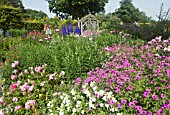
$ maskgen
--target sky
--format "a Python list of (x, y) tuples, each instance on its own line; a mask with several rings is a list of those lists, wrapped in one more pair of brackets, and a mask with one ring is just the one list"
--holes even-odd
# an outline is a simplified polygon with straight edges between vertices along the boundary
[[(144, 11), (145, 12), (147, 16), (151, 17), (156, 20), (157, 20), (157, 16), (155, 16), (159, 14), (161, 4), (164, 3), (164, 10), (162, 11), (167, 11), (170, 6), (170, 0), (132, 0), (132, 2), (137, 9), (138, 7), (140, 11)], [(27, 8), (45, 12), (49, 17), (53, 17), (56, 15), (54, 14), (49, 12), (48, 6), (48, 2), (45, 1), (47, 0), (22, 0), (22, 2), (25, 8)], [(109, 1), (106, 5), (105, 7), (106, 13), (112, 12), (111, 13), (115, 11), (115, 9), (119, 8), (120, 7), (119, 2), (122, 0), (109, 0)]]

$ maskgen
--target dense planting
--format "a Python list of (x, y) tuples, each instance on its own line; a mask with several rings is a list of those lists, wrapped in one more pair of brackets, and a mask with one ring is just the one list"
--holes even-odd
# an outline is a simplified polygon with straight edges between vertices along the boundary
[(67, 114), (92, 114), (96, 113), (103, 114), (140, 114), (138, 115), (148, 114), (150, 115), (155, 114), (160, 115), (165, 114), (169, 114), (170, 104), (169, 100), (170, 90), (170, 84), (169, 86), (170, 78), (170, 59), (169, 55), (170, 51), (170, 47), (168, 45), (169, 40), (161, 40), (161, 37), (157, 37), (145, 45), (144, 45), (139, 42), (131, 46), (130, 44), (114, 44), (110, 47), (105, 47), (103, 50), (109, 58), (108, 62), (103, 63), (101, 67), (94, 68), (89, 71), (86, 78), (81, 78), (77, 77), (72, 82), (72, 84), (68, 84), (64, 81), (67, 71), (62, 70), (58, 72), (54, 72), (53, 74), (49, 74), (48, 69), (48, 65), (44, 65), (35, 67), (25, 68), (23, 69), (20, 62), (14, 61), (10, 67), (12, 70), (11, 74), (7, 77), (11, 77), (8, 79), (4, 79), (1, 84), (1, 89), (3, 90), (3, 94), (0, 100), (2, 107), (1, 113), (26, 114), (58, 114), (62, 115)]

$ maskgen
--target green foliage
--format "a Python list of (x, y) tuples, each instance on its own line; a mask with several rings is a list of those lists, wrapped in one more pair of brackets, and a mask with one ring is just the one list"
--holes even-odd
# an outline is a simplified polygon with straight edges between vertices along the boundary
[(44, 23), (39, 21), (29, 21), (31, 22), (27, 21), (24, 21), (23, 24), (23, 28), (29, 31), (38, 30), (38, 31), (42, 31), (44, 28)]
[[(86, 38), (82, 39), (84, 38), (78, 39), (73, 37), (59, 38), (52, 38), (52, 40), (50, 43), (46, 41), (40, 42), (37, 41), (39, 40), (26, 39), (22, 39), (21, 38), (19, 42), (10, 42), (11, 44), (10, 43), (8, 47), (15, 46), (14, 50), (10, 51), (6, 57), (8, 59), (10, 56), (10, 61), (20, 60), (20, 66), (23, 68), (27, 68), (31, 66), (37, 66), (41, 65), (45, 63), (49, 66), (47, 73), (65, 71), (66, 73), (66, 78), (62, 78), (67, 82), (74, 79), (78, 77), (83, 77), (87, 72), (90, 69), (97, 67), (101, 67), (102, 66), (102, 62), (107, 60), (108, 59), (108, 55), (103, 55), (103, 47), (108, 46), (116, 42), (116, 37), (112, 35), (110, 36), (103, 35), (95, 39), (94, 37), (92, 41), (90, 41)], [(16, 56), (13, 54), (17, 52)], [(8, 71), (8, 68), (7, 70), (4, 71)]]
[(8, 5), (12, 6), (16, 8), (19, 8), (23, 13), (24, 7), (21, 0), (2, 0), (5, 1), (5, 4)]
[(6, 32), (11, 34), (11, 37), (19, 37), (25, 35), (27, 35), (28, 30), (23, 29), (19, 30), (21, 29), (11, 29)]
[(42, 11), (40, 11), (29, 9), (24, 9), (23, 17), (25, 20), (32, 19), (30, 20), (37, 19), (41, 19), (45, 17), (48, 17), (48, 15)]
[(59, 17), (63, 18), (67, 18), (70, 14), (73, 18), (73, 19), (77, 19), (78, 17), (80, 18), (86, 15), (90, 12), (93, 14), (103, 11), (104, 11), (104, 8), (105, 4), (109, 1), (107, 0), (78, 0), (74, 1), (66, 0), (45, 0), (49, 2), (49, 10), (52, 12), (56, 13)]
[(148, 36), (147, 38), (148, 40), (152, 39), (157, 36), (161, 36), (165, 39), (168, 39), (170, 36), (170, 7), (167, 11), (163, 11), (163, 4), (164, 6), (163, 2), (160, 8), (160, 11), (158, 17), (158, 21), (156, 21), (152, 20), (150, 25), (147, 25), (145, 24), (140, 27), (142, 28), (146, 31)]
[(148, 18), (145, 14), (144, 12), (140, 12), (138, 8), (135, 8), (133, 4), (132, 5), (132, 0), (122, 0), (120, 3), (120, 8), (116, 9), (116, 12), (112, 14), (119, 16), (118, 17), (124, 22), (127, 23), (131, 23), (137, 21), (143, 21), (141, 22), (148, 20)]
[(14, 8), (10, 6), (0, 6), (0, 27), (5, 31), (9, 29), (16, 28), (21, 28), (21, 23), (22, 25), (21, 18), (21, 13), (19, 9), (18, 8)]

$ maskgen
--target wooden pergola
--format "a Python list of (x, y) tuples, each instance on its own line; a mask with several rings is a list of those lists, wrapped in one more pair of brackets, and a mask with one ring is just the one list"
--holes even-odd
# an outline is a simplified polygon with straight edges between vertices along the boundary
[(83, 35), (83, 31), (88, 30), (94, 30), (92, 31), (96, 30), (94, 31), (99, 31), (99, 25), (100, 21), (93, 15), (91, 13), (85, 16), (79, 20), (78, 21), (78, 26), (81, 30), (81, 35)]

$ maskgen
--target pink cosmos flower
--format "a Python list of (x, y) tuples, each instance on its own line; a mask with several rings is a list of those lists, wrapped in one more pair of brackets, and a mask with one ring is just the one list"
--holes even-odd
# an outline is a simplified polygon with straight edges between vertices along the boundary
[(110, 105), (114, 105), (115, 103), (111, 98), (109, 102)]
[(2, 99), (4, 99), (4, 97), (3, 95), (0, 99), (0, 104), (4, 104), (6, 102)]
[(12, 84), (10, 87), (10, 91), (11, 93), (17, 88), (18, 84)]
[(122, 107), (121, 103), (118, 103), (118, 108), (122, 108)]
[(43, 68), (43, 67), (38, 66), (38, 67), (35, 68), (36, 73), (37, 72), (41, 72)]
[(12, 73), (16, 74), (18, 71), (19, 70), (14, 70)]
[(126, 104), (127, 102), (127, 100), (122, 99), (121, 102), (122, 104)]
[(25, 103), (25, 107), (28, 111), (30, 109), (30, 105), (26, 104)]
[(14, 75), (12, 75), (11, 78), (13, 80), (18, 77)]
[(21, 106), (15, 106), (14, 109), (15, 107), (15, 111), (19, 110), (23, 107)]
[(29, 86), (28, 90), (31, 91), (33, 91), (34, 87), (34, 85), (30, 86)]
[(161, 98), (166, 98), (166, 95), (162, 93), (161, 96)]
[(29, 100), (28, 99), (29, 105), (33, 106), (31, 105), (35, 105), (35, 100)]

